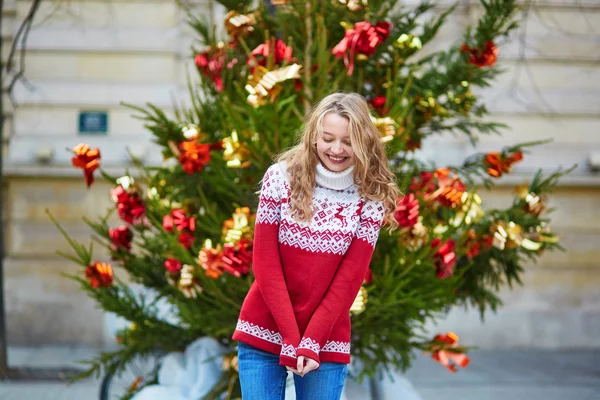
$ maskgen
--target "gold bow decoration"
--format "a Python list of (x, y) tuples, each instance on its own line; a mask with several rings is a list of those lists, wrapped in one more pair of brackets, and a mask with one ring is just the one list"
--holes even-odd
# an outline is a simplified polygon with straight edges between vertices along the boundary
[(534, 241), (526, 237), (522, 227), (519, 225), (511, 221), (507, 225), (504, 221), (500, 221), (495, 224), (492, 227), (493, 236), (492, 245), (500, 250), (509, 249), (519, 246), (531, 251), (536, 251), (540, 249), (542, 245), (542, 243)]
[(401, 56), (404, 58), (408, 58), (409, 56), (413, 54), (417, 51), (422, 48), (422, 44), (421, 40), (417, 37), (411, 34), (403, 34), (398, 37), (398, 39), (392, 44), (402, 52)]
[(248, 82), (245, 88), (248, 93), (247, 102), (255, 108), (267, 104), (268, 101), (273, 101), (282, 90), (281, 83), (287, 80), (300, 78), (299, 73), (302, 67), (300, 64), (293, 64), (288, 66), (271, 71), (262, 66), (256, 66), (253, 74), (248, 77)]
[(451, 220), (451, 224), (456, 227), (460, 226), (463, 222), (468, 225), (478, 222), (484, 214), (482, 207), (481, 208), (482, 201), (480, 197), (477, 193), (464, 192), (461, 197), (461, 208)]
[(175, 285), (186, 297), (191, 298), (196, 298), (198, 294), (202, 292), (202, 289), (194, 275), (195, 266), (184, 264), (179, 272), (179, 277), (178, 281), (174, 275), (167, 272), (167, 280), (171, 285)]
[[(376, 118), (371, 115), (371, 119), (376, 128), (378, 129), (381, 135), (381, 142), (386, 143), (394, 139), (398, 131), (399, 124), (396, 121), (389, 117), (381, 118)], [(400, 132), (403, 130), (401, 127)]]
[(545, 209), (545, 206), (542, 198), (535, 193), (530, 191), (528, 185), (519, 185), (515, 187), (515, 192), (517, 196), (525, 201), (525, 206), (524, 208), (526, 212), (539, 216)]
[(231, 218), (223, 223), (223, 229), (222, 234), (224, 238), (224, 243), (229, 243), (236, 244), (243, 238), (250, 240), (253, 238), (251, 226), (254, 215), (251, 215), (249, 207), (236, 208), (236, 209)]
[(368, 301), (368, 294), (367, 289), (363, 286), (362, 285), (350, 309), (350, 313), (356, 315), (360, 314), (361, 313), (366, 309), (366, 305)]
[[(241, 14), (234, 10), (232, 10), (226, 15), (224, 23), (225, 28), (228, 33), (232, 38), (236, 38), (239, 36), (244, 36), (249, 33), (254, 31), (256, 23), (256, 18), (255, 14)], [(258, 12), (255, 13), (258, 15)]]
[(223, 157), (226, 162), (228, 167), (233, 168), (245, 168), (249, 167), (251, 163), (250, 159), (251, 153), (247, 146), (239, 141), (238, 132), (233, 131), (230, 137), (224, 138), (222, 141), (224, 148)]

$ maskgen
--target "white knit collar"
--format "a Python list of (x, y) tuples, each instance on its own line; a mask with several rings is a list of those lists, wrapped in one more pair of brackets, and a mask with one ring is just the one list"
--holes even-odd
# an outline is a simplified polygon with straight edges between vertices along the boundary
[(316, 167), (316, 182), (321, 186), (332, 189), (337, 190), (341, 190), (345, 189), (354, 184), (354, 175), (353, 177), (354, 164), (345, 170), (340, 172), (333, 172), (328, 170), (319, 162)]

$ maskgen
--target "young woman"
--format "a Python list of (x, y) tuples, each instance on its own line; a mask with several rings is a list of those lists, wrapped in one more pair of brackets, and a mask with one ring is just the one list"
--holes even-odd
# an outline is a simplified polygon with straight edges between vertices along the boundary
[(350, 359), (350, 308), (364, 280), (384, 217), (393, 225), (393, 214), (399, 193), (380, 139), (380, 134), (371, 121), (369, 108), (363, 97), (353, 93), (335, 93), (326, 97), (314, 107), (307, 119), (298, 144), (281, 155), (277, 163), (269, 167), (263, 178), (254, 234), (253, 265), (255, 281), (245, 299), (233, 338), (239, 341), (238, 363), (243, 400), (284, 400), (287, 370), (294, 372), (297, 400), (336, 400), (340, 398)]

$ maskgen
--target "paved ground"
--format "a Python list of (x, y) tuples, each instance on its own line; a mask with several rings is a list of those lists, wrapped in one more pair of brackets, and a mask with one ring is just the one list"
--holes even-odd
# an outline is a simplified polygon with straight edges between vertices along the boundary
[[(471, 352), (472, 361), (468, 368), (456, 374), (451, 374), (438, 364), (425, 357), (419, 357), (407, 376), (424, 400), (600, 400), (600, 351), (486, 351), (480, 350)], [(0, 400), (97, 400), (100, 384), (98, 380), (91, 379), (68, 386), (63, 383), (34, 383), (8, 382), (0, 383)], [(9, 364), (14, 367), (23, 366), (34, 367), (77, 366), (74, 361), (92, 358), (96, 351), (91, 349), (63, 348), (46, 347), (42, 348), (9, 348)]]

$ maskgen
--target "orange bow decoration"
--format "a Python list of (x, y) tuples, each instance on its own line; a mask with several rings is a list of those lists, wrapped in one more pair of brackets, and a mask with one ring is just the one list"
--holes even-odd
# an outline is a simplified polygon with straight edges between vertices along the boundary
[(431, 175), (436, 178), (439, 188), (432, 193), (427, 195), (426, 200), (436, 200), (445, 207), (454, 208), (461, 204), (463, 196), (466, 190), (465, 184), (461, 181), (459, 177), (448, 168), (439, 168)]
[(447, 368), (450, 372), (457, 373), (457, 366), (464, 368), (470, 363), (470, 359), (464, 352), (464, 348), (458, 347), (457, 344), (459, 337), (452, 332), (443, 335), (441, 334), (436, 335), (433, 341), (432, 348), (432, 358)]
[(216, 248), (213, 248), (212, 241), (209, 239), (207, 239), (204, 244), (203, 248), (199, 251), (198, 258), (199, 263), (205, 271), (206, 276), (212, 279), (217, 279), (222, 275), (223, 271), (223, 261), (222, 263), (223, 253), (219, 244)]
[(88, 144), (81, 143), (72, 149), (75, 155), (72, 159), (72, 164), (74, 167), (83, 169), (84, 173), (84, 177), (88, 188), (90, 187), (94, 180), (93, 173), (95, 169), (99, 167), (100, 163), (99, 161), (100, 157), (100, 153), (98, 148), (93, 149), (92, 150)]
[(487, 172), (491, 177), (497, 178), (501, 177), (505, 173), (510, 173), (513, 164), (522, 160), (523, 159), (523, 155), (521, 151), (518, 151), (513, 154), (508, 156), (505, 156), (498, 152), (493, 152), (487, 153), (485, 161), (488, 167)]
[(85, 276), (88, 280), (91, 287), (95, 288), (104, 287), (110, 287), (113, 282), (113, 270), (110, 264), (97, 261), (87, 267), (85, 271)]

